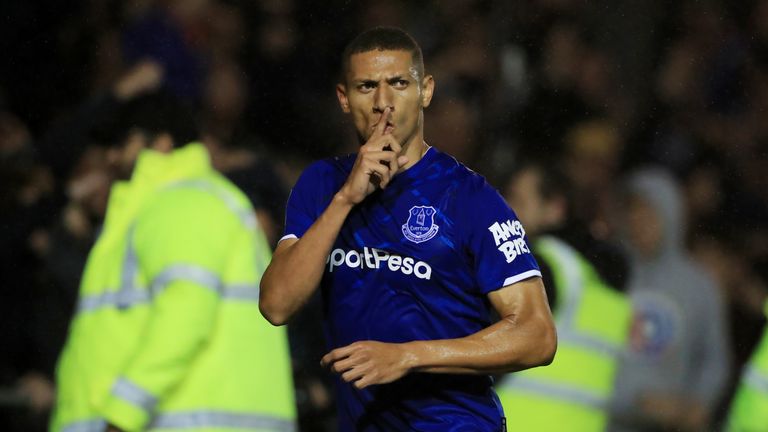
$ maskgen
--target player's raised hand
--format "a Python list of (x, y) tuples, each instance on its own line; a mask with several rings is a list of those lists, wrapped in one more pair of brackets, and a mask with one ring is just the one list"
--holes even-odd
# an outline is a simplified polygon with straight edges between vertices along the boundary
[(361, 389), (370, 385), (390, 383), (402, 377), (410, 371), (414, 356), (406, 350), (403, 344), (387, 343), (372, 341), (359, 341), (344, 347), (338, 348), (325, 355), (321, 361), (321, 365), (340, 375), (344, 381), (352, 383), (356, 388)]
[(401, 156), (402, 147), (392, 135), (389, 120), (391, 113), (391, 108), (387, 106), (382, 113), (369, 139), (360, 149), (356, 160), (348, 179), (339, 192), (350, 204), (358, 204), (378, 187), (385, 188), (402, 165), (406, 164), (408, 160), (406, 156)]

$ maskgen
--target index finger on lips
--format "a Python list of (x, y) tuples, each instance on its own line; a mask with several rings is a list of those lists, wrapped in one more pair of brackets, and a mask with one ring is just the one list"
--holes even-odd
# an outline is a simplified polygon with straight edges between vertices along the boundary
[(391, 113), (390, 107), (386, 107), (382, 113), (378, 122), (375, 128), (376, 135), (383, 136), (386, 129), (386, 127), (389, 117), (390, 111)]

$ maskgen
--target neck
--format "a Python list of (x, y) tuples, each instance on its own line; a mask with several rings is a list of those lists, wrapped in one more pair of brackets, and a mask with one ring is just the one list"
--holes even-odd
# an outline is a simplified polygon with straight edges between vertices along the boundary
[(405, 145), (401, 154), (408, 157), (408, 162), (400, 168), (400, 172), (406, 170), (417, 163), (425, 154), (429, 147), (429, 146), (423, 139), (423, 134), (419, 133), (410, 141)]

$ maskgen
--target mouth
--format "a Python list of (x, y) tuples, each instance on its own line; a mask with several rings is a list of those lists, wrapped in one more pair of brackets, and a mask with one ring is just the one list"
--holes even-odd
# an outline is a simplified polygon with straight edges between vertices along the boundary
[[(389, 121), (387, 121), (383, 132), (385, 134), (391, 134), (396, 128), (396, 127), (393, 122)], [(373, 133), (379, 125), (378, 121), (377, 123), (373, 124), (370, 128), (371, 133)]]
[[(391, 115), (388, 115), (386, 121), (384, 129), (383, 134), (391, 134), (396, 128), (395, 123), (394, 123)], [(384, 120), (382, 117), (379, 117), (375, 123), (370, 126), (370, 133), (374, 133), (377, 127), (379, 127), (381, 121)]]

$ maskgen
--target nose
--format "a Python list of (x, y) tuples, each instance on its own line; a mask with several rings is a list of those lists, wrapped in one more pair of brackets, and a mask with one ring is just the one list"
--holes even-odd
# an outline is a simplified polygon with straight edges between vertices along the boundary
[(393, 99), (392, 90), (387, 83), (383, 83), (376, 88), (374, 96), (374, 102), (373, 109), (374, 113), (382, 113), (388, 106), (390, 109), (390, 111), (394, 111)]

